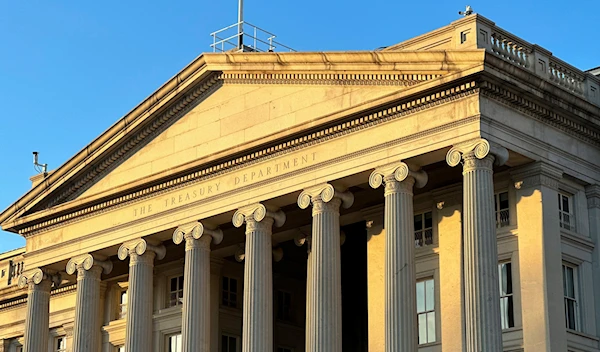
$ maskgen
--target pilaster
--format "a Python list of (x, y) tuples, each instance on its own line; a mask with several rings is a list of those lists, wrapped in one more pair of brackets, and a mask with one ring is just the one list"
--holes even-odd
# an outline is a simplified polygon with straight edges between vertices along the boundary
[(422, 171), (414, 173), (403, 161), (376, 168), (370, 176), (369, 182), (372, 188), (377, 188), (384, 182), (385, 188), (384, 227), (386, 231), (385, 262), (385, 340), (385, 351), (391, 352), (400, 351), (416, 351), (418, 347), (418, 338), (417, 313), (415, 282), (414, 237), (413, 186), (423, 187), (427, 181), (427, 174)]
[(306, 330), (307, 328), (306, 351), (311, 352), (321, 351), (340, 352), (342, 348), (341, 293), (340, 233), (339, 216), (339, 208), (342, 204), (347, 208), (353, 204), (354, 198), (350, 192), (337, 192), (331, 184), (321, 184), (304, 190), (299, 196), (298, 201), (300, 208), (305, 209), (312, 203), (312, 212), (313, 218), (310, 261), (307, 266), (310, 272), (307, 276), (311, 291), (308, 299), (312, 302), (310, 306), (311, 311), (307, 315)]
[(166, 251), (165, 246), (152, 244), (142, 238), (130, 241), (122, 244), (118, 251), (118, 256), (121, 261), (130, 256), (129, 269), (129, 282), (126, 323), (125, 344), (125, 350), (128, 352), (146, 352), (152, 350), (153, 315), (153, 276), (154, 258), (160, 259), (164, 258)]
[(465, 316), (462, 295), (464, 288), (462, 223), (462, 186), (451, 186), (444, 189), (439, 189), (433, 195), (437, 210), (439, 261), (439, 281), (440, 311), (444, 314), (440, 334), (442, 345), (442, 352), (464, 351), (465, 328), (464, 323)]
[(595, 245), (592, 255), (593, 290), (594, 291), (595, 321), (596, 335), (600, 337), (600, 185), (597, 184), (586, 187), (586, 194), (588, 210), (590, 236)]
[(544, 351), (567, 351), (564, 309), (564, 296), (562, 282), (562, 261), (561, 236), (558, 215), (558, 198), (557, 193), (562, 171), (549, 163), (537, 162), (510, 171), (516, 190), (516, 211), (519, 234), (518, 242), (521, 295), (523, 335), (523, 346), (525, 350)]
[(221, 258), (211, 257), (210, 262), (211, 279), (210, 294), (210, 304), (211, 308), (210, 317), (210, 334), (211, 338), (210, 349), (211, 352), (219, 352), (220, 330), (219, 331), (220, 324), (220, 320), (219, 318), (220, 314), (221, 286), (222, 268), (224, 260)]
[(244, 275), (244, 288), (242, 352), (273, 352), (273, 301), (272, 292), (273, 288), (272, 279), (272, 225), (282, 226), (285, 221), (285, 214), (281, 211), (270, 211), (262, 204), (258, 203), (240, 208), (233, 215), (233, 225), (239, 227), (246, 223), (246, 241)]
[(207, 229), (200, 221), (178, 227), (173, 234), (173, 240), (175, 244), (181, 244), (185, 239), (185, 257), (183, 291), (182, 326), (182, 347), (184, 351), (210, 352), (211, 294), (210, 259), (210, 242), (217, 244), (221, 242), (224, 233), (219, 229)]
[(381, 328), (385, 326), (385, 261), (385, 245), (386, 235), (384, 227), (383, 229), (384, 206), (378, 205), (373, 207), (367, 208), (361, 211), (362, 215), (366, 222), (367, 232), (367, 285), (368, 294), (368, 347), (369, 352), (381, 352), (385, 351), (385, 329)]
[(72, 258), (66, 265), (66, 272), (71, 275), (77, 272), (77, 288), (75, 314), (73, 332), (73, 350), (80, 352), (97, 352), (100, 341), (100, 277), (102, 273), (108, 274), (112, 269), (112, 262), (97, 260), (90, 253)]

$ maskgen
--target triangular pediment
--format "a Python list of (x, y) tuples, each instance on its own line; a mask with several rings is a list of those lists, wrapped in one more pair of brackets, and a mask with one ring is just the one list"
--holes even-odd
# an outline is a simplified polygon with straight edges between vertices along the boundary
[(36, 218), (38, 212), (46, 217), (78, 207), (159, 180), (164, 180), (203, 164), (282, 138), (287, 134), (296, 133), (353, 113), (384, 103), (388, 99), (396, 99), (432, 82), (481, 64), (485, 55), (481, 52), (434, 53), (361, 52), (357, 53), (314, 53), (260, 54), (234, 53), (202, 55), (93, 142), (1, 214), (0, 221), (5, 229), (13, 230)]

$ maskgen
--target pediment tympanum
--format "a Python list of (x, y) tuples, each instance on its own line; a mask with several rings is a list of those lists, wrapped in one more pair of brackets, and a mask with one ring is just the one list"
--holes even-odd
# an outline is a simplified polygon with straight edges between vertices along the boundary
[[(298, 134), (380, 105), (426, 89), (440, 79), (454, 79), (483, 61), (484, 53), (480, 51), (450, 53), (445, 52), (361, 53), (323, 53), (249, 54), (245, 53), (211, 54), (201, 56), (73, 158), (67, 162), (0, 215), (3, 228), (15, 231), (41, 216), (48, 217), (60, 205), (72, 204), (73, 209), (106, 199), (118, 193), (159, 180), (163, 181), (193, 168), (273, 142), (292, 134)], [(60, 211), (64, 213), (69, 207), (61, 206)]]

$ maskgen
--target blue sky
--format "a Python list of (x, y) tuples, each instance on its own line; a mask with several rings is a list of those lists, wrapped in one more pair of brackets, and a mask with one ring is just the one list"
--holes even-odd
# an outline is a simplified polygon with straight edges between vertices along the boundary
[[(112, 1), (29, 1), (0, 1), (0, 159), (2, 167), (0, 174), (0, 210), (7, 208), (31, 187), (29, 179), (34, 173), (31, 151), (40, 151), (40, 161), (48, 163), (50, 169), (57, 168), (202, 52), (210, 51), (211, 32), (237, 21), (237, 0), (201, 1)], [(295, 1), (245, 0), (245, 20), (277, 34), (281, 42), (301, 51), (369, 50), (396, 43), (443, 26), (459, 18), (457, 11), (463, 10), (467, 2), (450, 0), (412, 2), (373, 0), (369, 1), (311, 0)], [(549, 1), (505, 1), (471, 1), (474, 10), (527, 41), (541, 45), (563, 60), (583, 70), (600, 66), (600, 47), (597, 36), (600, 14), (597, 0)], [(21, 236), (0, 231), (0, 252), (25, 245)]]

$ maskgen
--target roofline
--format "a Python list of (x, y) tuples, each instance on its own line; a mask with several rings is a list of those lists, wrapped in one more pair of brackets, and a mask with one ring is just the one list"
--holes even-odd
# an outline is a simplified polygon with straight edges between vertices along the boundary
[(166, 96), (177, 90), (181, 82), (185, 81), (189, 77), (200, 68), (206, 65), (203, 54), (201, 54), (179, 72), (166, 82), (150, 95), (115, 123), (89, 144), (63, 164), (50, 175), (26, 193), (14, 203), (0, 213), (0, 223), (2, 223), (13, 214), (26, 205), (44, 191), (52, 184), (63, 176), (67, 172), (98, 150), (108, 141), (127, 128), (134, 121), (158, 102)]
[(0, 254), (0, 261), (5, 260), (9, 258), (17, 256), (26, 252), (26, 247), (19, 247), (21, 248), (12, 249), (8, 251), (1, 253)]

